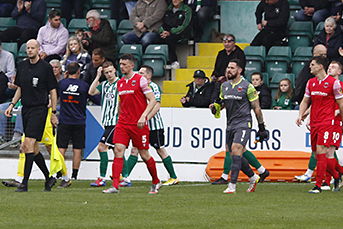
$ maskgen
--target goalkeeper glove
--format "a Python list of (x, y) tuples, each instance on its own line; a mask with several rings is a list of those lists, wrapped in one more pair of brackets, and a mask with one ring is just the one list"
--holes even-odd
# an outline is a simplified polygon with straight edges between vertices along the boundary
[(256, 140), (257, 142), (261, 142), (265, 141), (269, 139), (269, 131), (265, 129), (264, 123), (260, 123), (259, 125), (258, 123), (258, 127), (259, 129), (256, 135)]

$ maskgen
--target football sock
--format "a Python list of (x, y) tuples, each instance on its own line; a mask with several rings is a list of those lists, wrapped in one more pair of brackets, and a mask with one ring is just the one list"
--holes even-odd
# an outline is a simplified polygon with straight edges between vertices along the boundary
[(249, 163), (247, 159), (243, 157), (241, 159), (241, 168), (242, 172), (250, 178), (254, 176), (255, 173), (252, 170), (249, 165)]
[(221, 176), (221, 178), (225, 179), (223, 180), (228, 180), (228, 176), (230, 175), (226, 174), (223, 173)]
[(255, 156), (251, 151), (247, 150), (243, 153), (243, 157), (247, 159), (248, 163), (253, 166), (253, 167), (257, 169), (261, 167), (261, 165)]
[(122, 176), (125, 177), (125, 178), (129, 176), (128, 172), (127, 168), (128, 170), (127, 165), (127, 159), (126, 161), (124, 154), (123, 157), (123, 163)]
[(34, 160), (34, 154), (33, 152), (31, 153), (26, 153), (25, 156), (24, 174), (24, 177), (22, 181), (22, 184), (27, 185), (28, 183), (29, 178), (32, 168)]
[(100, 176), (102, 177), (106, 177), (106, 175), (108, 164), (108, 154), (105, 150), (105, 152), (99, 152), (100, 158)]
[(155, 161), (153, 157), (149, 157), (151, 158), (147, 161), (145, 161), (146, 164), (149, 172), (152, 178), (152, 183), (155, 184), (159, 183), (161, 181), (158, 179), (156, 165)]
[(317, 163), (317, 173), (316, 182), (316, 186), (321, 187), (322, 182), (325, 178), (326, 171), (327, 167), (327, 159), (325, 154), (318, 154), (316, 155)]
[(65, 181), (69, 181), (69, 177), (67, 176), (62, 176), (61, 178)]
[(224, 161), (224, 169), (223, 173), (228, 175), (229, 174), (231, 169), (232, 159), (230, 153), (231, 152), (226, 152), (226, 155)]
[(260, 173), (258, 174), (260, 174), (264, 173), (266, 170), (262, 165), (256, 170)]
[(324, 182), (328, 185), (330, 186), (331, 178), (332, 177), (328, 170), (327, 169), (325, 176), (325, 181)]
[(230, 183), (236, 184), (237, 182), (238, 176), (241, 169), (242, 160), (241, 156), (233, 155), (232, 158), (231, 174), (231, 178)]
[[(315, 170), (317, 163), (316, 156), (315, 158), (315, 153), (313, 152), (312, 151), (311, 156), (308, 164), (308, 168), (313, 171)], [(312, 174), (311, 175), (312, 177)]]
[(134, 155), (130, 155), (127, 161), (127, 172), (128, 176), (129, 176), (132, 170), (136, 164), (138, 160), (138, 157)]
[(335, 178), (333, 179), (337, 179), (339, 178), (339, 174), (337, 170), (335, 169), (336, 165), (336, 159), (334, 158), (327, 158), (327, 171)]
[(44, 175), (45, 179), (48, 180), (49, 178), (49, 171), (46, 165), (45, 160), (43, 156), (39, 151), (38, 154), (34, 156), (34, 161), (37, 165)]
[(119, 185), (120, 175), (122, 173), (123, 163), (123, 158), (119, 158), (115, 157), (113, 162), (112, 165), (112, 170), (113, 182), (112, 186), (116, 188), (117, 189), (119, 189)]
[(80, 170), (76, 169), (73, 169), (72, 172), (72, 178), (75, 178), (73, 179), (77, 180), (78, 172)]
[(305, 173), (306, 176), (311, 177), (312, 177), (314, 171), (310, 169), (307, 169), (307, 171)]
[(168, 172), (171, 178), (172, 178), (176, 179), (177, 177), (175, 173), (172, 160), (170, 156), (167, 157), (162, 160), (162, 161), (164, 165), (164, 166)]
[(20, 183), (22, 183), (23, 179), (23, 177), (22, 176), (18, 176), (15, 178), (15, 182), (16, 181)]

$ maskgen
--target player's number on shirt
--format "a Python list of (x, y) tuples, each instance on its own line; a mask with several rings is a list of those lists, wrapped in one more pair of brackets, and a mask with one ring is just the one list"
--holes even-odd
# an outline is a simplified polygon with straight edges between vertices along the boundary
[(246, 135), (246, 130), (242, 130), (242, 134), (241, 141), (242, 143), (244, 141), (245, 133)]
[(147, 141), (147, 136), (146, 135), (142, 135), (142, 143), (146, 143)]

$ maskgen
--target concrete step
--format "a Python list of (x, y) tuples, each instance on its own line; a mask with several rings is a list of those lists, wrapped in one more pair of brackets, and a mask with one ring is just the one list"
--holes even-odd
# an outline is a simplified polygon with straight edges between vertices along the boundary
[(188, 89), (189, 88), (185, 86), (191, 82), (189, 81), (163, 81), (163, 94), (181, 94), (185, 95), (187, 93)]
[(213, 71), (212, 67), (211, 69), (201, 68), (184, 68), (182, 69), (176, 69), (176, 81), (186, 81), (190, 82), (193, 81), (193, 75), (196, 70), (203, 70), (205, 72), (206, 76), (210, 78), (211, 75)]
[[(224, 47), (222, 43), (197, 43), (197, 52), (199, 56), (217, 56), (217, 55), (219, 51), (224, 49)], [(237, 47), (238, 45), (243, 51), (247, 46), (251, 45), (248, 43), (236, 43)]]
[(161, 105), (163, 107), (182, 107), (180, 100), (185, 94), (162, 94), (162, 98)]

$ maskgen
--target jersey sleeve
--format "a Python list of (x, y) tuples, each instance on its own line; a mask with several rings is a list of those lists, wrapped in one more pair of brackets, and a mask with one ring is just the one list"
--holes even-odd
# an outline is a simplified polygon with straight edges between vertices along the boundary
[(151, 81), (150, 86), (154, 94), (155, 98), (157, 102), (161, 102), (161, 93), (160, 89), (158, 85), (152, 82)]
[(140, 87), (143, 93), (146, 94), (152, 92), (153, 92), (149, 85), (147, 80), (146, 78), (142, 76), (140, 80)]
[(96, 88), (101, 94), (102, 92), (103, 82), (106, 82), (104, 81), (98, 85)]
[(306, 85), (305, 94), (304, 92), (304, 97), (308, 97), (309, 98), (311, 96), (310, 91), (309, 84), (309, 80)]
[(257, 100), (259, 98), (258, 95), (258, 94), (255, 88), (252, 84), (249, 84), (247, 91), (247, 97), (250, 102)]
[(333, 92), (336, 100), (339, 99), (343, 98), (343, 94), (341, 85), (339, 80), (335, 80), (334, 84), (333, 85)]

